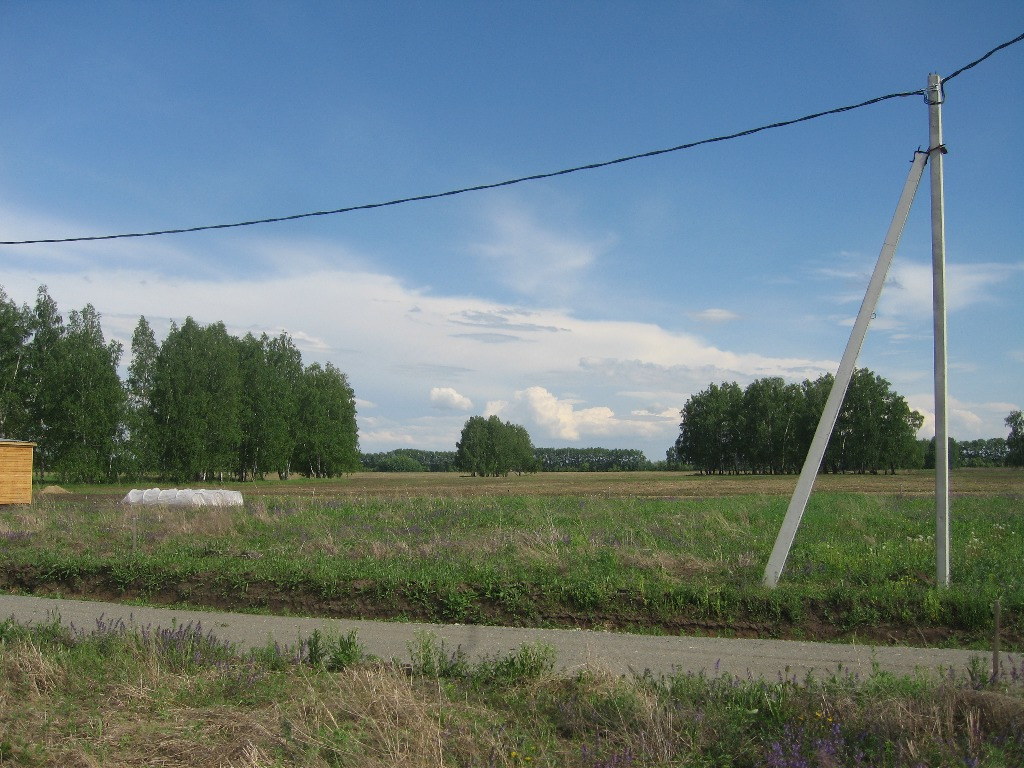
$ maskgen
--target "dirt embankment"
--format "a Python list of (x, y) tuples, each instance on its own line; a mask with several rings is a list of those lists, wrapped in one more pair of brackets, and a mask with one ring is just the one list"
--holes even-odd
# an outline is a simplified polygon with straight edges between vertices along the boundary
[[(396, 620), (433, 623), (452, 623), (545, 628), (570, 628), (664, 634), (848, 642), (878, 645), (904, 645), (934, 647), (986, 647), (992, 637), (943, 626), (919, 626), (890, 623), (842, 628), (822, 617), (824, 612), (810, 605), (799, 622), (771, 622), (740, 616), (730, 620), (707, 620), (681, 614), (666, 620), (641, 610), (617, 605), (608, 610), (573, 611), (562, 604), (534, 602), (527, 613), (513, 613), (502, 605), (477, 597), (457, 616), (438, 598), (394, 594), (385, 602), (377, 598), (375, 585), (354, 583), (345, 592), (327, 597), (295, 590), (284, 590), (275, 584), (251, 583), (242, 591), (227, 592), (220, 586), (196, 579), (152, 590), (130, 585), (126, 588), (117, 584), (112, 576), (97, 575), (64, 579), (45, 578), (28, 567), (0, 573), (0, 590), (15, 593), (117, 602), (140, 601), (156, 606), (190, 606), (225, 611), (372, 620)], [(1009, 652), (1024, 648), (1024, 633), (1003, 630), (1000, 645)]]

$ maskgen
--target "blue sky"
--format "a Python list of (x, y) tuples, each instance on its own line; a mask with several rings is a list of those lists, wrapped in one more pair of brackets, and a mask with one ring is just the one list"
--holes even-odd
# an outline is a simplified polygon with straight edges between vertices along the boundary
[[(1024, 31), (1021, 2), (433, 2), (77, 2), (0, 0), (0, 241), (99, 235), (232, 222), (364, 204), (494, 182), (682, 144), (922, 87), (931, 71), (944, 76)], [(126, 346), (141, 314), (163, 335), (172, 320), (224, 321), (233, 334), (288, 331), (310, 362), (330, 361), (348, 374), (357, 396), (362, 450), (452, 449), (468, 416), (493, 413), (527, 427), (536, 445), (628, 447), (660, 459), (678, 434), (678, 411), (690, 395), (714, 383), (779, 375), (796, 382), (836, 369), (916, 148), (927, 146), (928, 108), (917, 95), (727, 142), (550, 179), (430, 201), (255, 227), (116, 241), (0, 247), (0, 285), (18, 303), (30, 303), (43, 283), (65, 313), (91, 302), (102, 315), (106, 333)], [(1021, 42), (948, 82), (944, 109), (951, 434), (961, 439), (1006, 435), (1003, 418), (1024, 404), (1024, 251)], [(860, 359), (929, 417), (924, 433), (933, 429), (929, 198), (926, 174)]]

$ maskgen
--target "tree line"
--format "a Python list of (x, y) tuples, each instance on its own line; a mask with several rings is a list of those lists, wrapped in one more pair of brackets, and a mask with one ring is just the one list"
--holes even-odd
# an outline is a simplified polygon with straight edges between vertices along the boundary
[[(743, 389), (736, 383), (711, 384), (707, 389), (690, 397), (681, 411), (680, 433), (675, 446), (679, 459), (706, 474), (748, 473), (778, 474), (799, 473), (834, 381), (832, 374), (826, 374), (813, 381), (807, 379), (801, 384), (787, 383), (780, 377), (759, 378)], [(822, 471), (867, 473), (894, 472), (899, 468), (921, 466), (916, 434), (923, 422), (922, 414), (911, 410), (902, 396), (892, 390), (889, 382), (865, 368), (854, 373), (822, 463)]]
[(457, 451), (434, 451), (418, 449), (402, 448), (385, 452), (367, 453), (360, 454), (360, 462), (363, 468), (368, 471), (389, 472), (443, 472), (456, 471), (458, 467)]
[(53, 471), (62, 481), (94, 482), (151, 477), (177, 481), (207, 481), (228, 476), (242, 481), (275, 472), (284, 479), (294, 472), (314, 477), (334, 476), (358, 468), (358, 440), (354, 394), (345, 375), (331, 364), (305, 366), (289, 335), (233, 337), (221, 322), (203, 326), (188, 317), (180, 327), (174, 323), (160, 345), (145, 317), (140, 318), (132, 338), (132, 359), (123, 383), (118, 374), (123, 345), (104, 340), (99, 315), (91, 304), (70, 313), (66, 324), (44, 286), (39, 287), (34, 307), (15, 305), (0, 287), (0, 435), (37, 442), (35, 465), (40, 476)]
[[(1011, 435), (1007, 438), (994, 438), (959, 441), (952, 437), (948, 438), (948, 456), (950, 468), (987, 468), (1009, 466), (1024, 466), (1024, 453), (1019, 447), (1015, 453), (1012, 449), (1013, 436), (1011, 427)], [(923, 468), (934, 469), (936, 461), (935, 437), (920, 442), (923, 459)]]
[[(583, 472), (640, 471), (663, 470), (667, 468), (666, 462), (653, 463), (639, 449), (576, 448), (572, 447), (556, 448), (537, 447), (533, 449), (533, 459), (532, 466), (524, 464), (521, 471), (562, 472)], [(359, 454), (361, 465), (367, 471), (390, 472), (448, 472), (463, 469), (460, 464), (458, 451), (434, 451), (406, 448), (383, 452)], [(473, 471), (469, 466), (465, 471)]]
[(588, 448), (536, 448), (535, 453), (540, 471), (551, 472), (584, 471), (604, 472), (613, 471), (643, 471), (652, 470), (656, 468), (641, 450), (633, 449), (612, 449), (592, 447)]

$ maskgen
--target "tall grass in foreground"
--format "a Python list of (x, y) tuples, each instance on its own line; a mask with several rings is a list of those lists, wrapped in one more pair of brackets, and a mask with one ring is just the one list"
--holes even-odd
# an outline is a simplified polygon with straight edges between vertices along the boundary
[(196, 626), (142, 629), (100, 622), (88, 632), (52, 624), (30, 627), (0, 622), (0, 765), (65, 766), (133, 765), (257, 767), (274, 766), (495, 766), (566, 766), (574, 768), (637, 766), (766, 766), (777, 768), (860, 766), (1016, 766), (1024, 764), (1024, 662), (1010, 659), (1000, 680), (988, 681), (980, 671), (962, 679), (895, 677), (878, 671), (864, 680), (839, 672), (826, 679), (751, 680), (691, 674), (618, 678), (592, 667), (570, 676), (554, 673), (554, 655), (546, 646), (526, 646), (507, 656), (474, 662), (423, 634), (410, 648), (408, 662), (365, 658), (355, 635), (310, 638), (291, 648), (271, 646), (242, 654)]
[(1001, 600), (1006, 641), (1011, 648), (1024, 648), (1024, 581), (1017, 577), (1024, 554), (1024, 523), (1018, 494), (955, 498), (952, 522), (952, 588), (934, 586), (934, 514), (931, 500), (900, 495), (821, 493), (813, 496), (778, 590), (761, 587), (762, 572), (787, 504), (785, 498), (759, 495), (677, 499), (552, 496), (257, 498), (242, 508), (157, 508), (52, 502), (0, 510), (0, 580), (21, 589), (79, 590), (233, 608), (471, 623), (615, 627), (649, 631), (738, 631), (810, 637), (892, 632), (901, 639), (931, 642), (950, 637), (987, 644), (995, 599)]

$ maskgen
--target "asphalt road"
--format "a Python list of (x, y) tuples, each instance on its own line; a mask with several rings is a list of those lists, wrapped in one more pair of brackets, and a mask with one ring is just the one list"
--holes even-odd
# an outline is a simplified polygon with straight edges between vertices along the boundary
[(11, 618), (23, 623), (43, 623), (57, 615), (63, 624), (91, 630), (100, 616), (107, 622), (123, 619), (129, 625), (167, 628), (192, 623), (242, 648), (264, 646), (269, 640), (291, 645), (319, 630), (324, 634), (345, 635), (353, 629), (367, 652), (386, 659), (411, 660), (409, 647), (419, 633), (428, 632), (452, 650), (461, 647), (471, 659), (503, 655), (525, 644), (544, 643), (556, 648), (558, 669), (570, 671), (590, 664), (620, 674), (649, 670), (657, 676), (675, 671), (760, 677), (774, 681), (780, 674), (802, 680), (809, 671), (818, 677), (830, 675), (840, 669), (865, 676), (875, 667), (899, 675), (922, 673), (964, 672), (974, 656), (989, 664), (986, 654), (976, 651), (857, 645), (753, 639), (729, 639), (679, 636), (647, 636), (583, 630), (558, 630), (384, 622), (317, 618), (285, 617), (131, 606), (114, 603), (0, 595), (0, 620)]

